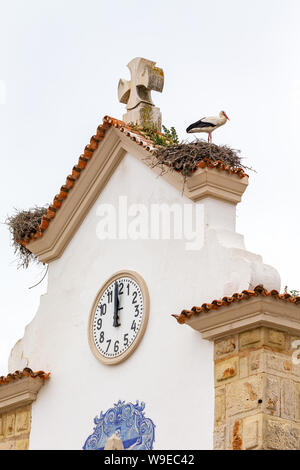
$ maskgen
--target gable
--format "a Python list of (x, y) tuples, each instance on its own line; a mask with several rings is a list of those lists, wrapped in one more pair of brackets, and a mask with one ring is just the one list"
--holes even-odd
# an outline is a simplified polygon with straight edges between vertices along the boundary
[(121, 121), (106, 116), (103, 120), (103, 124), (98, 126), (96, 135), (91, 138), (90, 143), (85, 149), (59, 193), (55, 197), (46, 214), (35, 232), (19, 242), (25, 246), (38, 257), (39, 261), (46, 263), (59, 258), (95, 201), (105, 186), (118, 165), (127, 152), (148, 166), (152, 167), (153, 171), (184, 194), (191, 200), (196, 201), (206, 196), (210, 196), (225, 200), (235, 204), (240, 201), (248, 183), (248, 176), (240, 169), (233, 170), (221, 162), (202, 161), (199, 165), (199, 169), (184, 183), (183, 177), (179, 172), (171, 171), (162, 172), (162, 166), (151, 166), (155, 150), (153, 143)]

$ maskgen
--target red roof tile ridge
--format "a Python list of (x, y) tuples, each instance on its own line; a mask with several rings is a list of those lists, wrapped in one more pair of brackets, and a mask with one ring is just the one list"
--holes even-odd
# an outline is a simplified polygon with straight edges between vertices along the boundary
[(17, 370), (13, 373), (9, 373), (7, 376), (0, 376), (0, 385), (2, 385), (7, 384), (16, 380), (21, 379), (27, 377), (37, 378), (38, 377), (42, 379), (43, 380), (48, 380), (50, 376), (50, 372), (48, 373), (43, 372), (45, 371), (38, 371), (34, 372), (29, 368), (27, 367), (22, 370), (23, 371)]
[(272, 297), (278, 300), (282, 300), (286, 301), (300, 305), (300, 296), (293, 297), (293, 296), (287, 293), (281, 294), (275, 289), (269, 291), (265, 289), (262, 285), (258, 285), (252, 290), (243, 290), (242, 293), (235, 293), (230, 297), (226, 296), (219, 300), (214, 300), (210, 303), (204, 303), (199, 307), (195, 306), (190, 310), (182, 310), (181, 315), (171, 314), (180, 324), (186, 323), (186, 319), (190, 319), (193, 315), (198, 315), (205, 312), (206, 313), (212, 310), (218, 309), (222, 307), (231, 305), (232, 303), (246, 300), (253, 297), (263, 296), (268, 297)]
[[(122, 132), (133, 140), (134, 140), (139, 143), (144, 143), (148, 145), (150, 147), (154, 149), (154, 145), (152, 141), (146, 137), (136, 129), (132, 129), (129, 124), (128, 124), (123, 121), (113, 118), (109, 116), (106, 116), (102, 119), (104, 120), (114, 127), (119, 129)], [(139, 140), (135, 140), (137, 135)]]

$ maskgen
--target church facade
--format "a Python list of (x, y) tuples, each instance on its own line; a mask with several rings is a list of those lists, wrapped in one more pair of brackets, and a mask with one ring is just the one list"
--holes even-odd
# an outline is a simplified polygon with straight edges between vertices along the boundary
[[(181, 173), (165, 171), (153, 164), (155, 145), (127, 122), (106, 116), (53, 201), (36, 232), (21, 242), (43, 262), (48, 264), (48, 288), (31, 323), (26, 327), (24, 337), (13, 347), (9, 360), (9, 376), (0, 378), (0, 448), (17, 449), (102, 449), (106, 448), (143, 449), (261, 449), (300, 448), (300, 368), (292, 346), (300, 336), (299, 310), (300, 298), (280, 293), (280, 277), (275, 269), (264, 264), (260, 256), (246, 251), (243, 236), (236, 232), (236, 207), (248, 185), (248, 177), (242, 169), (233, 170), (221, 162), (203, 161), (197, 170), (184, 182)], [(141, 76), (162, 73), (139, 62)], [(124, 82), (119, 87), (119, 99), (128, 102), (128, 91)], [(138, 112), (135, 106), (130, 112), (130, 120)], [(162, 85), (158, 79), (156, 87), (157, 92)], [(157, 110), (153, 119), (160, 119)]]

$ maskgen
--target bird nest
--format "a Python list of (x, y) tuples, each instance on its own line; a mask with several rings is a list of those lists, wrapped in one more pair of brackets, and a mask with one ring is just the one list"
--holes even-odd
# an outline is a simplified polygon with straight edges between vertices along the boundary
[(19, 260), (18, 267), (27, 268), (30, 262), (37, 262), (37, 257), (33, 253), (20, 243), (24, 238), (36, 232), (37, 227), (41, 222), (42, 216), (47, 213), (47, 207), (35, 207), (31, 209), (26, 211), (19, 211), (15, 210), (15, 214), (11, 216), (7, 217), (5, 223), (7, 224), (12, 237), (12, 243), (14, 250), (14, 252), (17, 256)]
[(199, 163), (204, 160), (209, 160), (213, 162), (221, 161), (233, 169), (239, 168), (246, 169), (252, 169), (242, 164), (242, 158), (239, 150), (234, 150), (227, 146), (209, 143), (198, 139), (190, 143), (183, 143), (162, 147), (158, 147), (154, 154), (155, 158), (151, 163), (152, 167), (167, 165), (171, 169), (182, 173), (185, 178), (191, 176), (195, 170), (199, 167)]

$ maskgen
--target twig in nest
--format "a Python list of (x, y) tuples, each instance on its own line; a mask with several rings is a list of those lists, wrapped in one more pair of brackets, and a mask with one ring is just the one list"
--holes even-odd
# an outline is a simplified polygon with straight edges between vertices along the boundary
[(183, 176), (183, 192), (188, 177), (192, 176), (193, 172), (198, 168), (200, 162), (205, 159), (208, 159), (213, 162), (216, 161), (222, 161), (233, 169), (235, 168), (239, 168), (256, 171), (244, 165), (240, 156), (240, 151), (232, 149), (227, 146), (221, 146), (201, 140), (197, 139), (192, 142), (183, 142), (179, 144), (170, 145), (166, 147), (157, 147), (155, 151), (151, 156), (144, 159), (151, 168), (155, 168), (160, 166), (166, 170), (160, 174), (164, 174), (169, 171), (175, 171), (180, 172)]
[[(199, 162), (205, 159), (208, 159), (214, 162), (220, 160), (232, 168), (252, 169), (242, 164), (242, 159), (240, 156), (240, 151), (232, 149), (227, 146), (220, 146), (212, 143), (208, 143), (198, 139), (190, 143), (184, 143), (156, 149), (154, 156), (157, 162), (169, 166), (170, 168), (181, 172), (183, 176), (187, 177), (191, 176), (198, 166)], [(156, 162), (151, 164), (155, 166)]]

